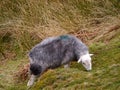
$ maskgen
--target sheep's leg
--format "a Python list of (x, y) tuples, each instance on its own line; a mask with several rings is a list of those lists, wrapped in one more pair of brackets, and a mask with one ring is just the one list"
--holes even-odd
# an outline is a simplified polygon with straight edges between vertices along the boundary
[(43, 74), (46, 69), (47, 68), (42, 68), (42, 70), (40, 74), (38, 75), (31, 74), (33, 73), (30, 71), (31, 76), (27, 84), (28, 87), (31, 87), (37, 79), (39, 77)]
[(67, 51), (64, 56), (63, 60), (62, 60), (61, 64), (64, 65), (64, 68), (69, 68), (69, 66), (72, 56), (71, 58), (72, 54), (71, 51)]
[(37, 76), (32, 74), (27, 84), (27, 86), (32, 86), (34, 82), (37, 78)]
[(69, 64), (65, 64), (64, 67), (65, 68), (69, 68)]

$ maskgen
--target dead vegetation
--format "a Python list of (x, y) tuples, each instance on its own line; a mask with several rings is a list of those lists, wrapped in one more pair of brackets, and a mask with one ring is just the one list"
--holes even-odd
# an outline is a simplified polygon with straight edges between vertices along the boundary
[[(67, 1), (59, 0), (42, 0), (38, 1), (34, 0), (16, 0), (18, 1), (10, 0), (1, 0), (0, 5), (0, 58), (0, 65), (5, 64), (7, 60), (14, 60), (18, 59), (22, 57), (23, 58), (26, 56), (28, 51), (36, 44), (47, 37), (60, 35), (63, 34), (72, 34), (76, 36), (82, 40), (84, 42), (89, 45), (96, 43), (96, 42), (101, 43), (108, 43), (120, 33), (120, 4), (119, 0), (82, 0), (65, 0)], [(18, 72), (16, 70), (15, 73), (15, 80), (17, 80), (17, 82), (25, 81), (28, 77), (28, 69), (29, 65), (25, 65), (20, 65)], [(94, 53), (99, 54), (99, 51)], [(1, 81), (0, 84), (1, 86)]]
[(28, 79), (29, 73), (29, 69), (30, 65), (29, 64), (25, 64), (27, 65), (24, 65), (22, 68), (21, 65), (18, 71), (18, 72), (15, 73), (14, 78), (15, 82), (20, 83), (18, 82), (22, 82)]

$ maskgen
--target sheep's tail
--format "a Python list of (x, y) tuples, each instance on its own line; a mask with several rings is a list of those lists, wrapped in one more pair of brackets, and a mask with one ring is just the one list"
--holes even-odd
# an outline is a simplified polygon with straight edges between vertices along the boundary
[(39, 75), (42, 71), (42, 67), (39, 65), (35, 63), (31, 63), (33, 64), (30, 64), (30, 68), (31, 74), (35, 75)]

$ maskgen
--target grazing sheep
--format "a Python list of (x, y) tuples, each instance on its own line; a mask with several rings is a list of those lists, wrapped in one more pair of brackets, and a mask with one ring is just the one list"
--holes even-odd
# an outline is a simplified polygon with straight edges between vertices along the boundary
[(36, 77), (40, 76), (42, 73), (48, 69), (53, 69), (58, 67), (62, 65), (64, 65), (64, 67), (69, 67), (70, 60), (71, 61), (76, 59), (77, 61), (78, 59), (78, 63), (81, 62), (82, 64), (86, 69), (86, 70), (90, 70), (92, 69), (91, 58), (91, 54), (89, 54), (88, 47), (77, 38), (75, 36), (69, 35), (60, 35), (62, 36), (55, 37), (51, 37), (42, 41), (42, 42), (38, 44), (34, 47), (32, 49), (29, 53), (30, 63), (30, 67), (31, 77), (29, 81), (28, 82), (27, 86), (29, 86), (33, 85), (34, 81), (35, 81)]

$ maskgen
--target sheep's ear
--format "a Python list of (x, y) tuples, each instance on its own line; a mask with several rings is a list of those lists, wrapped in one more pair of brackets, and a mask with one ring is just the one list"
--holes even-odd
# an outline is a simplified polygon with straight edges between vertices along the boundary
[(95, 54), (90, 54), (88, 55), (93, 56)]
[(78, 63), (80, 63), (82, 59), (80, 58), (78, 61)]

